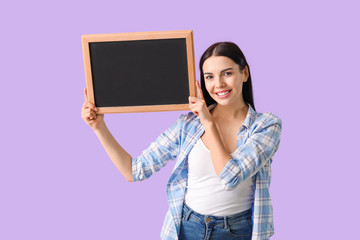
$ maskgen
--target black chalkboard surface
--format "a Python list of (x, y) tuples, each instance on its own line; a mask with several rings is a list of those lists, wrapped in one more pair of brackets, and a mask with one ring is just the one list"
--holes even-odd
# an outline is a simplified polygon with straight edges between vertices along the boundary
[(195, 96), (195, 73), (193, 49), (192, 31), (168, 31), (166, 32), (156, 32), (112, 34), (82, 35), (86, 80), (89, 97), (89, 101), (94, 103), (101, 113), (133, 112), (156, 111), (188, 110), (188, 96)]

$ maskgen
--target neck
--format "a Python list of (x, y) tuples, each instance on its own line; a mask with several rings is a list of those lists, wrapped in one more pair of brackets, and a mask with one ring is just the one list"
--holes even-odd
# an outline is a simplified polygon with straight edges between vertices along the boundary
[(215, 118), (220, 119), (228, 119), (226, 120), (232, 119), (245, 118), (247, 114), (249, 108), (245, 102), (243, 101), (242, 101), (235, 105), (220, 105), (218, 104), (212, 112), (212, 116)]

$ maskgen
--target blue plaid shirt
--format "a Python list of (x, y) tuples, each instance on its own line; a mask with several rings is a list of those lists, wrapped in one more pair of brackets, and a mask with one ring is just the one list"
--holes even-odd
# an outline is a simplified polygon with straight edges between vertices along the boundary
[[(254, 184), (253, 223), (252, 240), (269, 239), (274, 232), (273, 223), (273, 212), (270, 194), (269, 190), (271, 178), (271, 168), (272, 158), (279, 146), (281, 133), (282, 123), (281, 119), (269, 112), (263, 113), (255, 112), (249, 104), (249, 109), (246, 118), (243, 123), (238, 132), (237, 143), (238, 148), (231, 154), (231, 158), (228, 162), (219, 176), (219, 182), (225, 190), (231, 190), (238, 184), (251, 178)], [(182, 211), (186, 189), (188, 176), (188, 167), (187, 160), (189, 153), (204, 132), (204, 128), (201, 123), (199, 117), (191, 112), (187, 114), (182, 114), (174, 124), (160, 135), (138, 158), (132, 158), (132, 163), (133, 181), (141, 181), (146, 179), (166, 165), (168, 161), (177, 159), (176, 163), (167, 185), (167, 195), (169, 206), (162, 229), (161, 236), (162, 239), (178, 239), (178, 235), (180, 227)], [(216, 104), (209, 106), (209, 111), (216, 106)]]

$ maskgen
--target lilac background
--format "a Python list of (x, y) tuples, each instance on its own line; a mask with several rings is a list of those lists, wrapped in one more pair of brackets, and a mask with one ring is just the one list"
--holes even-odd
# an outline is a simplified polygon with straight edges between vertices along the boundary
[[(283, 120), (283, 129), (280, 147), (274, 158), (271, 190), (274, 208), (275, 240), (302, 239), (348, 239), (358, 233), (359, 197), (358, 183), (359, 153), (359, 99), (359, 22), (359, 4), (354, 1), (299, 1), (292, 3), (285, 1), (222, 1), (101, 1), (61, 1), (8, 1), (0, 6), (1, 42), (1, 94), (0, 239), (158, 239), (165, 214), (168, 207), (165, 189), (174, 161), (146, 181), (139, 183), (127, 183), (106, 154), (92, 130), (84, 123), (80, 116), (85, 82), (80, 35), (89, 34), (193, 29), (197, 77), (199, 76), (198, 63), (202, 52), (215, 41), (235, 41), (244, 52), (251, 67), (256, 109), (260, 112), (271, 111)], [(136, 156), (183, 112), (164, 112), (105, 115), (106, 122), (115, 137), (130, 154)]]

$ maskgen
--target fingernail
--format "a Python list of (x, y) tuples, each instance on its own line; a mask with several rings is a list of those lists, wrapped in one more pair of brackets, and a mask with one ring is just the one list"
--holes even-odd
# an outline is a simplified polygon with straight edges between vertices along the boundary
[(97, 111), (98, 110), (95, 106), (95, 111)]

